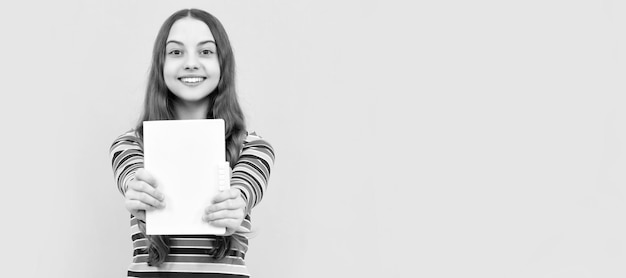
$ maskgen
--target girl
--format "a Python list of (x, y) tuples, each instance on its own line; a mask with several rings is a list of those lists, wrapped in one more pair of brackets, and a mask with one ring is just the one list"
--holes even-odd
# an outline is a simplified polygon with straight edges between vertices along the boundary
[[(249, 134), (245, 131), (244, 117), (237, 100), (234, 83), (234, 58), (227, 34), (219, 21), (207, 12), (195, 9), (177, 11), (165, 21), (156, 38), (153, 50), (152, 62), (142, 116), (134, 129), (118, 137), (113, 143), (110, 150), (114, 175), (119, 190), (125, 198), (126, 209), (131, 213), (131, 236), (134, 248), (133, 261), (128, 270), (128, 277), (249, 277), (244, 260), (248, 245), (247, 233), (251, 229), (250, 210), (259, 203), (266, 189), (271, 167), (274, 160), (274, 153), (270, 144), (253, 133)], [(165, 207), (164, 197), (158, 188), (159, 182), (148, 172), (143, 169), (142, 126), (144, 120), (218, 119), (225, 120), (226, 155), (232, 169), (231, 180), (231, 189), (221, 193), (214, 199), (214, 203), (206, 208), (203, 220), (226, 228), (226, 236), (199, 235), (185, 236), (179, 235), (157, 236), (145, 234), (145, 211)]]

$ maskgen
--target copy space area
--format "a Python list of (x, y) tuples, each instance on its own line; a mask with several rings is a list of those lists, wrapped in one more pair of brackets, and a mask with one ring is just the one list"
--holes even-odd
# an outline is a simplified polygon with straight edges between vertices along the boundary
[(131, 128), (139, 117), (154, 39), (164, 18), (180, 8), (201, 7), (221, 19), (230, 37), (237, 63), (238, 90), (249, 128), (268, 140), (276, 150), (276, 162), (264, 199), (252, 212), (252, 224), (256, 232), (245, 258), (253, 277), (568, 277), (626, 277), (626, 199), (626, 4), (621, 1), (483, 1), (158, 1), (13, 1), (1, 4), (0, 26), (2, 61), (2, 165), (4, 197), (0, 204), (5, 272), (7, 277), (123, 277), (132, 255), (128, 213), (114, 183), (108, 149), (114, 138)]

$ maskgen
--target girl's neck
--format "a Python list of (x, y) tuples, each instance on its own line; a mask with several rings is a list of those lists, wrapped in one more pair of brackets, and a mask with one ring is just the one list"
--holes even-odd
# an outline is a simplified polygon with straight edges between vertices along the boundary
[(176, 101), (174, 103), (174, 107), (176, 115), (176, 119), (179, 120), (202, 119), (206, 119), (208, 114), (208, 106), (209, 102), (208, 97), (204, 99), (196, 102)]

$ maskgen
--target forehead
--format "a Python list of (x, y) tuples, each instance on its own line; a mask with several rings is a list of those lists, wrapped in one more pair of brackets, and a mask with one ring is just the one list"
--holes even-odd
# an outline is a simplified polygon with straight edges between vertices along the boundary
[(199, 20), (190, 17), (186, 17), (178, 20), (173, 24), (170, 30), (167, 40), (175, 40), (183, 42), (185, 44), (192, 44), (194, 45), (198, 42), (209, 40), (215, 40), (209, 27), (203, 22)]

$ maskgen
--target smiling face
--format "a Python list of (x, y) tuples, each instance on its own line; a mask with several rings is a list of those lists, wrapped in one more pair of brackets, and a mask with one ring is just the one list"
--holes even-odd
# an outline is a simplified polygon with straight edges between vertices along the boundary
[(180, 101), (194, 103), (207, 100), (208, 95), (212, 93), (216, 88), (220, 79), (220, 69), (215, 40), (209, 28), (204, 22), (190, 17), (186, 17), (179, 20), (174, 23), (171, 28), (166, 43), (165, 57), (163, 69), (163, 74), (164, 80), (168, 88)]

